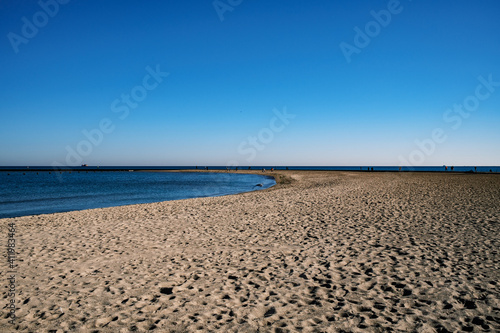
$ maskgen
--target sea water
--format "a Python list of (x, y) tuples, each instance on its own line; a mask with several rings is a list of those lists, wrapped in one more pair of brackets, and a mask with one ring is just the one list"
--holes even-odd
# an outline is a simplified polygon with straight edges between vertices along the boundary
[(227, 173), (149, 172), (130, 172), (126, 171), (110, 172), (75, 171), (62, 173), (48, 170), (36, 172), (32, 171), (26, 172), (19, 171), (11, 172), (4, 171), (0, 172), (0, 218), (12, 217), (116, 206), (202, 197), (227, 195), (268, 188), (276, 184), (273, 178), (268, 176)]

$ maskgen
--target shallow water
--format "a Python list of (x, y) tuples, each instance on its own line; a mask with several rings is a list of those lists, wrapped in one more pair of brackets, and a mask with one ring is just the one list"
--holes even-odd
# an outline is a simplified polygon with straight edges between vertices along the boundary
[[(239, 174), (215, 173), (126, 172), (67, 172), (59, 173), (45, 171), (41, 172), (0, 172), (0, 218), (12, 217), (116, 206), (200, 197), (227, 195), (268, 188), (275, 185), (275, 180), (267, 176)], [(258, 188), (256, 184), (263, 184)]]

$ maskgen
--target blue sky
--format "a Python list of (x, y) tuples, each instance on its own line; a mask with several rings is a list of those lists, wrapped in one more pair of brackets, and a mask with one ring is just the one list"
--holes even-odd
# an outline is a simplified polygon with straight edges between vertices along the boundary
[[(0, 165), (73, 165), (83, 163), (91, 165), (228, 165), (500, 165), (500, 1), (296, 1), (286, 0), (261, 2), (231, 0), (211, 1), (66, 1), (61, 0), (21, 1), (0, 2)], [(469, 102), (461, 114), (452, 110)], [(437, 128), (441, 136), (432, 136)]]

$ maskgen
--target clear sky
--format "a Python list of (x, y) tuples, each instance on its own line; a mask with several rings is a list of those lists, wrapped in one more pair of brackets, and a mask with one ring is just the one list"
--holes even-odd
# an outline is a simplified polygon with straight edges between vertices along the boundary
[(194, 165), (405, 165), (500, 165), (500, 1), (451, 0), (353, 1), (302, 0), (251, 1), (247, 0), (151, 1), (44, 0), (38, 1), (5, 0), (0, 2), (0, 165)]

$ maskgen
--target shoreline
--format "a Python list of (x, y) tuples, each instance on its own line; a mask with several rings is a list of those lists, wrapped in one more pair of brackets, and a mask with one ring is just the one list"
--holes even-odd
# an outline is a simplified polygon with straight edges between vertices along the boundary
[[(261, 172), (264, 167), (267, 174), (273, 168), (277, 171), (321, 172), (325, 171), (338, 172), (354, 172), (369, 173), (373, 172), (394, 173), (419, 173), (424, 172), (441, 173), (445, 174), (450, 173), (489, 174), (500, 174), (500, 166), (454, 166), (455, 170), (450, 169), (446, 170), (441, 166), (419, 166), (413, 167), (407, 166), (403, 166), (398, 170), (399, 166), (295, 166), (249, 166), (240, 167), (236, 171), (234, 167), (228, 169), (222, 166), (209, 166), (207, 170), (205, 167), (183, 166), (167, 167), (145, 166), (103, 166), (71, 167), (59, 168), (46, 166), (30, 167), (6, 167), (0, 167), (0, 173), (5, 172), (46, 172), (53, 173), (74, 172), (78, 173), (83, 172), (128, 172), (132, 171), (137, 172), (202, 172), (228, 172), (228, 173), (245, 171), (256, 172)], [(479, 167), (479, 171), (475, 169)]]
[[(223, 170), (183, 170), (181, 169), (177, 170), (165, 169), (163, 170), (137, 170), (134, 172), (146, 172), (197, 173), (212, 173), (235, 174), (239, 174), (260, 175), (270, 179), (274, 179), (276, 184), (268, 188), (260, 190), (256, 189), (254, 190), (237, 193), (203, 197), (177, 199), (161, 201), (157, 201), (149, 203), (142, 203), (103, 207), (67, 211), (50, 213), (45, 213), (30, 215), (26, 215), (15, 217), (8, 217), (0, 218), (0, 222), (7, 219), (16, 219), (26, 217), (34, 217), (43, 215), (60, 214), (85, 211), (90, 211), (104, 209), (143, 205), (188, 200), (202, 198), (214, 198), (228, 196), (236, 196), (248, 193), (257, 192), (266, 192), (278, 188), (282, 188), (290, 186), (296, 181), (287, 174), (302, 173), (330, 173), (334, 174), (339, 173), (343, 174), (350, 173), (362, 173), (371, 174), (373, 171), (364, 171), (316, 170), (283, 170), (267, 171), (264, 173), (260, 170), (233, 170), (229, 171)], [(412, 173), (426, 175), (439, 174), (443, 173), (452, 176), (467, 175), (465, 176), (478, 175), (498, 175), (498, 173), (480, 173), (458, 172), (447, 172), (425, 171), (410, 172), (388, 171), (380, 171), (384, 174), (391, 174), (395, 175), (412, 174)], [(125, 170), (117, 170), (120, 172), (129, 172)], [(108, 171), (110, 170), (100, 170), (103, 171)], [(116, 171), (109, 171), (112, 172), (118, 172)]]
[[(269, 189), (219, 197), (209, 197), (4, 219), (0, 225), (0, 235), (7, 235), (6, 223), (16, 223), (16, 259), (18, 264), (16, 326), (20, 331), (46, 332), (52, 329), (82, 332), (208, 331), (362, 331), (408, 331), (457, 330), (489, 331), (500, 330), (500, 285), (497, 280), (500, 269), (500, 210), (500, 176), (495, 174), (450, 176), (437, 173), (386, 173), (273, 171), (277, 184)], [(0, 330), (14, 330), (4, 315), (0, 320)]]
[[(32, 168), (34, 169), (0, 169), (0, 172), (17, 172), (30, 173), (34, 172), (63, 173), (98, 172), (206, 172), (229, 173), (241, 173), (245, 171), (253, 172), (268, 173), (273, 172), (268, 169), (264, 172), (262, 170), (252, 169), (251, 170), (245, 169), (236, 170), (212, 169), (205, 170), (203, 169), (139, 169), (141, 168), (133, 169), (68, 169), (62, 170), (40, 169)], [(300, 172), (344, 172), (367, 173), (431, 173), (454, 174), (500, 174), (500, 172), (490, 172), (480, 171), (476, 172), (471, 170), (467, 171), (418, 170), (403, 170), (399, 171), (393, 170), (357, 170), (341, 169), (337, 170), (305, 169), (293, 169), (289, 170), (277, 169), (274, 172), (281, 171)]]
[[(8, 218), (18, 218), (26, 216), (36, 216), (48, 214), (63, 213), (96, 209), (118, 207), (151, 203), (157, 203), (161, 202), (183, 200), (192, 198), (215, 197), (224, 196), (264, 190), (268, 188), (276, 185), (275, 177), (268, 175), (248, 172), (246, 173), (225, 173), (221, 176), (217, 176), (213, 188), (220, 189), (222, 183), (228, 180), (232, 183), (241, 179), (242, 175), (250, 175), (255, 178), (256, 183), (260, 183), (260, 187), (248, 185), (244, 187), (234, 187), (225, 191), (220, 190), (211, 194), (203, 193), (196, 187), (188, 191), (184, 191), (182, 195), (177, 195), (173, 198), (157, 198), (153, 201), (144, 199), (148, 194), (143, 192), (141, 197), (136, 197), (134, 202), (120, 202), (116, 201), (100, 207), (97, 204), (93, 205), (80, 205), (76, 204), (59, 207), (51, 212), (39, 205), (36, 210), (31, 207), (31, 210), (15, 208), (17, 213), (22, 215), (15, 216), (4, 216), (8, 214), (0, 214), (0, 220)], [(194, 172), (187, 172), (180, 170), (156, 170), (146, 172), (161, 173), (167, 172), (172, 173), (182, 173), (186, 174)], [(56, 199), (50, 199), (47, 195), (42, 200), (53, 200), (47, 204), (54, 206)], [(201, 171), (198, 173), (209, 174), (217, 173), (218, 172)], [(59, 200), (67, 199), (67, 193), (63, 196), (59, 195)], [(19, 204), (24, 201), (9, 201), (13, 203)], [(169, 193), (169, 191), (164, 189), (163, 193)], [(115, 196), (118, 192), (108, 194)], [(104, 200), (106, 196), (102, 196)], [(10, 214), (13, 215), (12, 210)], [(23, 192), (28, 193), (28, 191)]]

